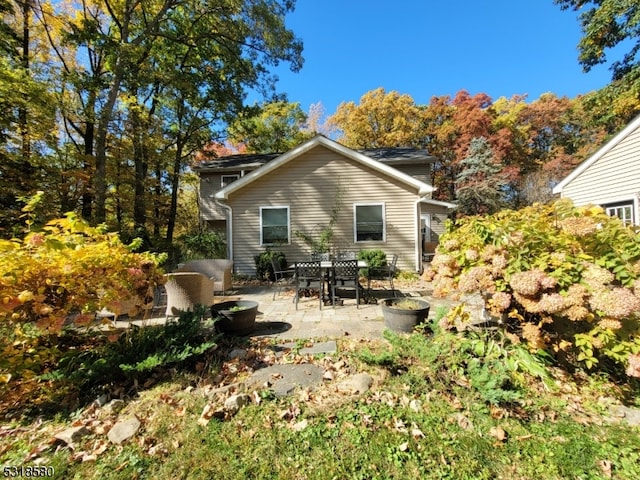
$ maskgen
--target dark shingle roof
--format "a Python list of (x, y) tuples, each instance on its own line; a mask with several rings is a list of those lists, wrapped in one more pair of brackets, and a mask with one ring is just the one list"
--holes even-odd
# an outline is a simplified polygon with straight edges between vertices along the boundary
[[(209, 172), (239, 170), (241, 169), (252, 170), (256, 169), (283, 154), (281, 153), (272, 153), (268, 154), (239, 154), (221, 157), (216, 159), (203, 162), (193, 168), (198, 172)], [(425, 150), (401, 147), (403, 148), (385, 148), (365, 149), (355, 150), (368, 157), (389, 165), (408, 164), (427, 162), (431, 162), (436, 159)]]

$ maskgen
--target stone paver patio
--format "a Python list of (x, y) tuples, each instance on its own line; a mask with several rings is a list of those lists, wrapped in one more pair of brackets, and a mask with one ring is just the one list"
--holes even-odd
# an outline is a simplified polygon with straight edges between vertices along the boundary
[[(321, 338), (337, 338), (345, 336), (356, 338), (381, 338), (384, 330), (381, 307), (377, 304), (364, 304), (356, 308), (355, 298), (345, 298), (343, 306), (324, 306), (320, 311), (317, 297), (300, 298), (297, 311), (293, 299), (293, 294), (290, 290), (280, 293), (273, 299), (273, 287), (266, 285), (237, 285), (224, 296), (215, 296), (215, 303), (231, 300), (251, 300), (259, 303), (255, 330), (250, 336), (264, 336), (287, 340)], [(431, 305), (429, 317), (433, 317), (439, 305), (451, 306), (451, 300), (434, 298), (431, 294), (431, 289), (417, 283), (416, 286), (400, 287), (399, 296), (406, 296), (427, 300)], [(155, 311), (153, 318), (143, 320), (117, 321), (115, 326), (125, 328), (131, 323), (142, 325), (164, 323), (163, 308), (159, 306)], [(393, 296), (389, 290), (375, 290), (375, 297), (379, 299)]]

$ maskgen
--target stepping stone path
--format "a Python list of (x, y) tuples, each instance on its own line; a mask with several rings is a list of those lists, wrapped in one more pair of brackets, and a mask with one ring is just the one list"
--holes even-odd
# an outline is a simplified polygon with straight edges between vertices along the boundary
[[(254, 388), (266, 385), (272, 390), (277, 397), (292, 395), (297, 388), (303, 388), (321, 384), (323, 380), (324, 369), (318, 365), (310, 364), (277, 364), (256, 371), (245, 383), (247, 388)], [(335, 341), (329, 341), (325, 342), (318, 342), (308, 347), (303, 347), (298, 352), (303, 355), (311, 355), (332, 354), (337, 352), (337, 345)], [(292, 342), (273, 346), (273, 350), (277, 353), (293, 349), (297, 346)]]
[(293, 394), (296, 388), (303, 388), (320, 384), (322, 383), (324, 369), (319, 366), (311, 364), (276, 364), (256, 371), (251, 377), (245, 381), (247, 388), (254, 388), (266, 385), (272, 390), (277, 397), (283, 397)]

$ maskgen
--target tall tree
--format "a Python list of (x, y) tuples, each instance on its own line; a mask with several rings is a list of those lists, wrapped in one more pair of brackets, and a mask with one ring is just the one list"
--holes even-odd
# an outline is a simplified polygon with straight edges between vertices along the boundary
[[(612, 133), (628, 122), (631, 118), (640, 112), (640, 4), (634, 0), (553, 0), (564, 10), (581, 11), (578, 18), (581, 26), (583, 35), (578, 44), (578, 60), (586, 73), (597, 65), (609, 63), (612, 74), (612, 83), (591, 96), (591, 107), (598, 110), (600, 117), (598, 121)], [(608, 56), (616, 46), (626, 49), (622, 57), (610, 62)]]
[(466, 90), (460, 90), (452, 100), (449, 96), (433, 97), (430, 102), (422, 111), (422, 129), (421, 133), (424, 145), (430, 153), (438, 158), (432, 173), (432, 183), (437, 189), (434, 197), (444, 200), (451, 200), (455, 198), (455, 184), (457, 176), (461, 170), (460, 163), (466, 156), (472, 139), (482, 137), (489, 141), (493, 138), (492, 124), (494, 115), (490, 108), (492, 104), (490, 97), (482, 93), (471, 96)]
[(506, 187), (507, 183), (503, 175), (501, 166), (496, 163), (490, 144), (484, 137), (471, 139), (467, 157), (460, 162), (461, 170), (456, 179), (456, 192), (459, 212), (470, 215), (494, 213), (505, 205)]
[(48, 190), (47, 185), (51, 180), (45, 173), (46, 157), (51, 148), (52, 133), (55, 129), (53, 102), (41, 72), (42, 67), (31, 60), (35, 57), (47, 59), (40, 47), (41, 31), (34, 27), (32, 19), (31, 2), (1, 1), (0, 6), (2, 17), (0, 23), (0, 114), (0, 205), (3, 215), (0, 225), (0, 229), (8, 229), (18, 216), (22, 197), (34, 194), (37, 189)]
[(306, 115), (302, 110), (299, 103), (273, 102), (256, 108), (258, 112), (248, 112), (238, 117), (228, 128), (229, 140), (233, 143), (245, 145), (247, 152), (258, 153), (276, 153), (288, 151), (313, 136), (313, 133), (304, 130), (307, 119)]
[(340, 142), (352, 148), (404, 147), (415, 146), (420, 137), (421, 113), (420, 109), (409, 95), (393, 91), (387, 92), (381, 87), (365, 93), (357, 106), (354, 102), (344, 102), (339, 105), (336, 112), (327, 120), (343, 133), (339, 137)]
[[(79, 96), (86, 106), (95, 106), (95, 113), (86, 108), (87, 126), (92, 125), (93, 193), (93, 221), (100, 223), (106, 219), (110, 130), (114, 123), (114, 111), (135, 104), (143, 105), (152, 90), (156, 90), (159, 97), (185, 91), (177, 97), (181, 99), (176, 105), (202, 117), (204, 124), (211, 124), (232, 111), (239, 110), (248, 89), (256, 90), (267, 96), (273, 94), (276, 79), (269, 74), (269, 69), (283, 61), (291, 64), (292, 70), (297, 71), (302, 65), (301, 43), (285, 25), (285, 15), (294, 8), (292, 0), (125, 0), (121, 2), (84, 0), (83, 14), (74, 16), (69, 11), (67, 21), (60, 23), (63, 31), (56, 46), (73, 44), (76, 50), (86, 47), (88, 52), (96, 52), (99, 60), (93, 75), (81, 77), (75, 85), (81, 89)], [(43, 0), (42, 11), (55, 12), (54, 17), (66, 14), (59, 8), (45, 7)], [(124, 93), (131, 93), (143, 95), (135, 102), (124, 101)], [(182, 149), (179, 154), (182, 168), (191, 149)], [(187, 82), (194, 73), (200, 77), (195, 87)], [(171, 118), (165, 118), (169, 129), (175, 132), (176, 124)], [(209, 100), (191, 102), (196, 91), (198, 96)], [(196, 131), (201, 135), (201, 128), (185, 130), (178, 135)], [(184, 139), (173, 145), (185, 146)], [(87, 153), (90, 142), (85, 142)], [(138, 88), (130, 88), (137, 82)]]

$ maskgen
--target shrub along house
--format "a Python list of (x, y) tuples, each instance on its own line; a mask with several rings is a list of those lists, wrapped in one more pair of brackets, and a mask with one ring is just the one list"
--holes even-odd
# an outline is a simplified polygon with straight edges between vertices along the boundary
[(602, 206), (609, 215), (618, 217), (627, 225), (640, 225), (640, 115), (628, 125), (591, 156), (584, 161), (553, 189), (553, 193), (560, 194), (564, 198), (569, 198), (577, 205), (593, 204)]
[(318, 136), (283, 154), (258, 155), (254, 154), (228, 156), (203, 163), (195, 169), (200, 176), (201, 216), (210, 228), (226, 232), (228, 257), (233, 260), (237, 273), (253, 275), (255, 271), (254, 257), (268, 248), (284, 252), (289, 261), (307, 260), (311, 249), (302, 237), (306, 235), (317, 238), (335, 216), (331, 246), (333, 251), (358, 251), (364, 249), (382, 249), (388, 256), (398, 254), (398, 268), (418, 271), (422, 269), (423, 245), (437, 240), (449, 212), (456, 205), (430, 199), (434, 189), (429, 183), (432, 165), (435, 159), (422, 150), (403, 148), (390, 148), (355, 151), (323, 136)]

